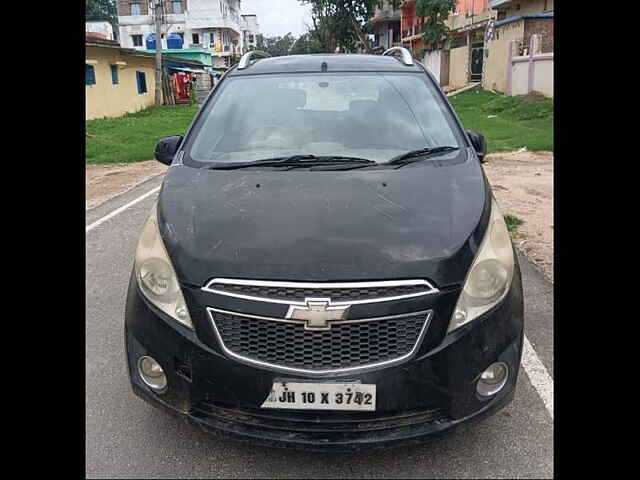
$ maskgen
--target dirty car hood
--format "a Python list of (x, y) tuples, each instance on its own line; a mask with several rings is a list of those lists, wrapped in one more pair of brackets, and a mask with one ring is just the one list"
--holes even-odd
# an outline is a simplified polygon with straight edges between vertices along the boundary
[(168, 170), (159, 198), (159, 223), (164, 242), (181, 283), (201, 286), (214, 277), (309, 281), (331, 281), (426, 278), (440, 287), (462, 283), (480, 242), (488, 219), (488, 189), (481, 165), (464, 150), (449, 157), (454, 161), (430, 160), (396, 169), (338, 171), (208, 170), (176, 165)]

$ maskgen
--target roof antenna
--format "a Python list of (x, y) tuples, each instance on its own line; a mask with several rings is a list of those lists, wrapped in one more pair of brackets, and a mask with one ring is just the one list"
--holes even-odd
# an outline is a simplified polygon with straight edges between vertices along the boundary
[(326, 62), (322, 62), (321, 68), (322, 72), (326, 72), (328, 68), (328, 66)]

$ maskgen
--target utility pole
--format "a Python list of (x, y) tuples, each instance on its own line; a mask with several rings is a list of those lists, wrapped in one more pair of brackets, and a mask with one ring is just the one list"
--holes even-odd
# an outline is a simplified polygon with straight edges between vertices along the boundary
[(155, 55), (156, 63), (155, 90), (155, 105), (162, 105), (162, 14), (163, 4), (162, 0), (152, 0), (154, 4), (155, 23), (156, 49)]

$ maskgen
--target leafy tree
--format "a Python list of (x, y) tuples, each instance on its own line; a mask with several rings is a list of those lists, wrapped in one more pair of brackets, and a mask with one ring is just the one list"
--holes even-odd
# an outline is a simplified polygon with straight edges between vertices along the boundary
[(304, 54), (325, 53), (322, 45), (313, 31), (310, 31), (305, 34), (301, 35), (295, 42), (292, 47), (290, 53), (293, 54)]
[(256, 46), (258, 50), (264, 51), (268, 53), (272, 56), (283, 56), (288, 55), (296, 40), (296, 39), (289, 31), (285, 36), (267, 37), (260, 35), (257, 36)]
[[(322, 47), (323, 51), (331, 53), (338, 48), (343, 51), (353, 51), (359, 49), (369, 52), (370, 48), (367, 36), (363, 29), (365, 22), (373, 16), (376, 7), (384, 4), (384, 0), (299, 0), (304, 5), (310, 5), (313, 28), (312, 32)], [(395, 8), (399, 7), (401, 0), (389, 0), (388, 2)]]
[(449, 15), (455, 8), (456, 4), (456, 0), (416, 0), (416, 16), (425, 18), (422, 30), (422, 39), (427, 51), (435, 50), (440, 48), (449, 31), (448, 27), (444, 23), (447, 19)]
[(116, 4), (116, 0), (86, 0), (86, 8), (85, 17), (86, 21), (108, 21), (112, 26), (114, 33), (114, 38), (118, 40), (118, 18)]

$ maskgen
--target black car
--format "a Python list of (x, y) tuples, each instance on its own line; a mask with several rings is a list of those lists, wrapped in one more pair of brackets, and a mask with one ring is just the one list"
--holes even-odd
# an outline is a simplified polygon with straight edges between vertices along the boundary
[(520, 271), (507, 228), (481, 166), (486, 151), (483, 136), (465, 130), (432, 75), (404, 49), (394, 48), (382, 55), (308, 55), (258, 59), (260, 52), (251, 52), (225, 74), (200, 109), (185, 137), (164, 137), (156, 147), (156, 159), (170, 165), (155, 205), (141, 233), (128, 292), (125, 319), (125, 341), (130, 378), (135, 394), (152, 403), (191, 420), (205, 430), (273, 446), (345, 450), (415, 441), (496, 412), (513, 399), (523, 344), (523, 297)]

